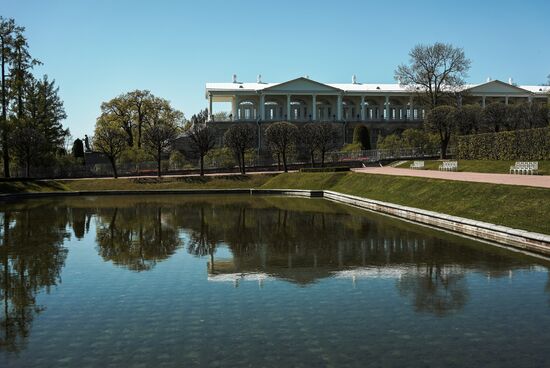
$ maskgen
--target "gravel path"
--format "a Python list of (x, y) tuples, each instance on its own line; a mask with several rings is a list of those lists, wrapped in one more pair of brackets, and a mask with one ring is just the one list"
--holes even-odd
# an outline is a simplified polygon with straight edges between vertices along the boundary
[(401, 176), (405, 176), (429, 178), (461, 181), (513, 185), (528, 186), (546, 188), (550, 188), (550, 176), (534, 175), (521, 175), (499, 174), (485, 173), (463, 172), (449, 172), (429, 170), (415, 170), (403, 168), (383, 167), (367, 167), (365, 168), (352, 169), (353, 171), (363, 173)]

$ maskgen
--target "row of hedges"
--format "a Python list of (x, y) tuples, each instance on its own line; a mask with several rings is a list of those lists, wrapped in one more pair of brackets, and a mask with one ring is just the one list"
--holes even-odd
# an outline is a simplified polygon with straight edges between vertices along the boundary
[(536, 129), (509, 131), (494, 133), (460, 136), (457, 139), (457, 154), (459, 159), (482, 160), (545, 160), (550, 159), (550, 128), (538, 128)]

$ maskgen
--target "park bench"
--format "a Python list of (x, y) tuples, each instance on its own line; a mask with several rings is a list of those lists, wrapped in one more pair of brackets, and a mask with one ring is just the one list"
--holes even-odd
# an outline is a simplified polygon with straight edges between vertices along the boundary
[(456, 161), (445, 161), (441, 163), (443, 164), (439, 166), (439, 170), (442, 171), (457, 171), (458, 167), (458, 162)]
[(413, 162), (410, 166), (411, 169), (424, 169), (424, 161), (413, 161)]
[(528, 174), (532, 175), (538, 173), (538, 162), (515, 162), (515, 164), (514, 165), (510, 167), (510, 174), (518, 174), (522, 175), (523, 174), (527, 175)]

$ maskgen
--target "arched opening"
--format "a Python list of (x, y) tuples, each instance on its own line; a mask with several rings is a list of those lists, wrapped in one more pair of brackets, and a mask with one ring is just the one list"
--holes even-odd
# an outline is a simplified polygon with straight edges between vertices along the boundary
[(343, 119), (346, 120), (359, 120), (359, 112), (356, 106), (351, 100), (345, 99), (342, 102), (342, 107)]
[(303, 120), (307, 120), (308, 116), (308, 111), (307, 104), (302, 100), (293, 100), (290, 104), (290, 119), (288, 120), (298, 121)]
[(377, 104), (377, 101), (369, 99), (364, 100), (365, 120), (375, 120), (380, 119), (380, 106), (378, 102)]
[(333, 120), (333, 113), (331, 103), (326, 100), (320, 100), (316, 102), (317, 113), (316, 116), (319, 121), (328, 121)]
[(282, 110), (282, 106), (276, 101), (269, 101), (264, 104), (265, 114), (266, 121), (267, 120), (280, 120), (283, 114)]
[(246, 101), (241, 101), (238, 105), (238, 120), (252, 120), (256, 119), (257, 113), (256, 107), (254, 102), (249, 100), (244, 100)]

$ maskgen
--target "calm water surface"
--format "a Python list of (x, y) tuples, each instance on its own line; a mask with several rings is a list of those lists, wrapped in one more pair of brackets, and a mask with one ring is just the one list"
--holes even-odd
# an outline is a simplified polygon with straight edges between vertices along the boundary
[(134, 196), (114, 197), (62, 198), (19, 202), (0, 206), (0, 367), (183, 367), (200, 366), (223, 367), (287, 367), (448, 366), (541, 367), (550, 365), (550, 281), (547, 262), (487, 245), (318, 199), (234, 196), (184, 197)]

